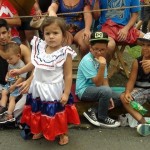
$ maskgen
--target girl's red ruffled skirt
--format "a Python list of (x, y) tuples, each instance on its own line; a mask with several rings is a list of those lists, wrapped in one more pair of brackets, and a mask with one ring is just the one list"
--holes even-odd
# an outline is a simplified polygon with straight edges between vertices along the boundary
[(56, 136), (60, 135), (61, 134), (67, 133), (68, 129), (67, 124), (69, 123), (77, 125), (81, 124), (80, 123), (80, 121), (78, 113), (76, 108), (74, 104), (73, 103), (73, 98), (71, 94), (70, 95), (68, 102), (65, 106), (65, 107), (61, 105), (61, 103), (57, 101), (51, 101), (47, 102), (45, 101), (41, 101), (40, 98), (33, 99), (32, 96), (32, 94), (28, 94), (27, 97), (26, 104), (24, 108), (23, 113), (21, 120), (21, 123), (25, 123), (26, 124), (30, 127), (31, 133), (35, 134), (42, 133), (44, 137), (48, 140), (54, 140)]

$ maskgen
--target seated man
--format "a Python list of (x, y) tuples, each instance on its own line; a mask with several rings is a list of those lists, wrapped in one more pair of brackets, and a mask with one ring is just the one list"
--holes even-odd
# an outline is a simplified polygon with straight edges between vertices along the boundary
[[(145, 34), (141, 32), (135, 28), (134, 27), (135, 24), (138, 18), (138, 13), (140, 9), (140, 4), (139, 0), (113, 0), (109, 1), (103, 0), (95, 0), (94, 10), (95, 8), (96, 10), (98, 5), (101, 10), (101, 14), (99, 18), (99, 22), (98, 29), (102, 31), (107, 33), (109, 37), (108, 50), (107, 56), (107, 60), (109, 63), (115, 51), (116, 42), (124, 42), (128, 44), (130, 44), (135, 43), (138, 37), (143, 37), (144, 35)], [(97, 11), (92, 13), (94, 13), (94, 16), (98, 16), (100, 14)], [(120, 8), (123, 7), (129, 7), (136, 6), (138, 7), (128, 8)], [(103, 9), (109, 9), (104, 11), (103, 10)]]
[[(108, 41), (108, 36), (106, 33), (100, 32), (93, 32), (91, 36), (90, 43), (90, 52), (84, 56), (79, 65), (78, 70), (76, 82), (76, 93), (80, 100), (83, 101), (93, 101), (98, 102), (98, 105), (96, 109), (91, 108), (86, 112), (82, 114), (93, 124), (97, 126), (108, 127), (116, 127), (120, 126), (120, 122), (110, 118), (108, 115), (108, 110), (113, 108), (117, 106), (121, 106), (121, 102), (117, 93), (112, 92), (111, 88), (109, 87), (107, 75), (107, 66), (105, 57), (106, 55), (107, 47), (109, 40)], [(97, 117), (95, 113), (98, 113), (98, 119)]]
[[(6, 72), (7, 74), (8, 65), (7, 61), (4, 59), (6, 56), (5, 52), (4, 51), (5, 44), (6, 46), (10, 41), (11, 43), (11, 35), (8, 24), (5, 19), (0, 19), (0, 90), (2, 90), (2, 87), (6, 84), (5, 80)], [(31, 52), (29, 48), (22, 44), (20, 44), (21, 54), (21, 58), (24, 62), (26, 64), (30, 62), (30, 58)], [(20, 84), (22, 85), (21, 88), (21, 93), (23, 93), (27, 92), (27, 91), (29, 87), (31, 79), (32, 81), (32, 76), (30, 76), (27, 80)], [(22, 108), (25, 103), (26, 98), (25, 94), (22, 98), (16, 105), (15, 111), (17, 111), (18, 109), (19, 113), (20, 113), (20, 109), (22, 109)], [(18, 114), (14, 114), (15, 116), (20, 114)], [(17, 107), (17, 110), (16, 109)]]

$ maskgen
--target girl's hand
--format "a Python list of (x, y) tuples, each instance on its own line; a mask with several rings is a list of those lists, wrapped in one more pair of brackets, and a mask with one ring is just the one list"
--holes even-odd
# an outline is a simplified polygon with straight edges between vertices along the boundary
[(61, 98), (60, 103), (62, 103), (63, 107), (68, 101), (68, 97), (69, 99), (68, 95), (67, 95), (63, 93), (62, 97)]
[(20, 69), (12, 69), (14, 70), (10, 70), (10, 76), (15, 76), (20, 75)]

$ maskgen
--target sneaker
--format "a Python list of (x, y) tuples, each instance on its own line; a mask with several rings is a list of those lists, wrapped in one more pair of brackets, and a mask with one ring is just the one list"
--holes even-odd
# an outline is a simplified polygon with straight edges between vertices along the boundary
[(88, 108), (88, 111), (83, 113), (84, 117), (91, 123), (96, 126), (100, 126), (100, 123), (98, 121), (95, 113), (94, 110), (93, 111), (91, 107), (89, 110)]
[(137, 126), (137, 131), (140, 135), (145, 136), (146, 136), (150, 135), (150, 124), (141, 124)]
[(15, 122), (16, 119), (12, 116), (14, 115), (9, 115), (8, 113), (4, 113), (0, 118), (0, 124), (4, 124), (10, 122)]
[(7, 108), (2, 106), (0, 106), (0, 115), (3, 115), (7, 110)]
[(98, 121), (99, 121), (101, 127), (105, 127), (110, 128), (118, 127), (122, 124), (120, 122), (115, 120), (108, 117), (107, 118), (103, 120), (99, 119)]

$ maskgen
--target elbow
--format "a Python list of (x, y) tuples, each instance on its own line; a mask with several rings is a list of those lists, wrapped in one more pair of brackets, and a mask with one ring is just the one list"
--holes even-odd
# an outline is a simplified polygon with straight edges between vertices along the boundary
[(21, 20), (19, 18), (18, 23), (18, 24), (16, 25), (21, 26)]
[(93, 16), (94, 20), (98, 20), (100, 16), (100, 13), (93, 13)]

